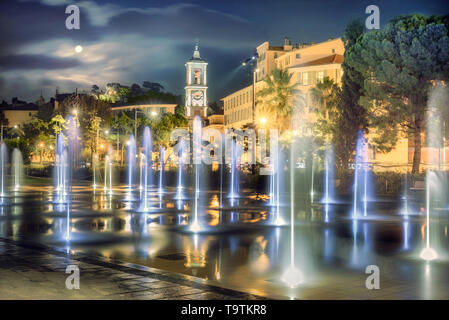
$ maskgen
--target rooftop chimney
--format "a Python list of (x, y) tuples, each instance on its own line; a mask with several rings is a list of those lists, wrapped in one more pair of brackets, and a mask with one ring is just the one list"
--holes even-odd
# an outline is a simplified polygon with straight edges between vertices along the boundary
[(284, 40), (284, 45), (283, 47), (284, 51), (288, 51), (292, 50), (291, 40), (287, 37), (285, 37)]

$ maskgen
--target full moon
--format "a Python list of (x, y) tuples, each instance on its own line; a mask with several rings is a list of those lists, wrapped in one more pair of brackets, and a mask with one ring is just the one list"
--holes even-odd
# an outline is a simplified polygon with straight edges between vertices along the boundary
[(81, 53), (83, 51), (83, 47), (81, 45), (77, 45), (75, 48), (75, 50), (77, 53)]

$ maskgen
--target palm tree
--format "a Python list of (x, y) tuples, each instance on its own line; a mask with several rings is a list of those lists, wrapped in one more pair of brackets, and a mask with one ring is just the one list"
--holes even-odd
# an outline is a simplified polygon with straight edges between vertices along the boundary
[(325, 120), (329, 120), (329, 110), (332, 106), (330, 103), (334, 95), (334, 89), (335, 83), (329, 77), (325, 77), (322, 81), (318, 82), (315, 87), (311, 89), (311, 97), (319, 106), (318, 112), (322, 115), (324, 115)]
[(336, 112), (335, 110), (336, 100), (336, 94), (338, 90), (338, 86), (328, 77), (325, 77), (322, 81), (318, 82), (315, 87), (310, 90), (310, 94), (313, 101), (317, 104), (318, 108), (316, 108), (317, 113), (319, 118), (317, 122), (317, 128), (323, 135), (327, 140), (329, 136), (331, 125), (334, 120)]
[(297, 84), (289, 84), (293, 75), (286, 70), (275, 69), (264, 79), (265, 87), (258, 92), (259, 99), (257, 101), (261, 113), (265, 112), (271, 116), (274, 116), (273, 120), (277, 129), (281, 132), (289, 128), (291, 116), (293, 111), (293, 109), (296, 104), (300, 91), (295, 88)]

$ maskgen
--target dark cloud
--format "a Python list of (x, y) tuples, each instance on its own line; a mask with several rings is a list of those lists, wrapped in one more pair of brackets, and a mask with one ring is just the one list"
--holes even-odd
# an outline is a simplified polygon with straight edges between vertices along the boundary
[(229, 43), (241, 45), (242, 42), (248, 47), (254, 46), (253, 44), (264, 38), (265, 32), (263, 29), (249, 22), (235, 16), (189, 4), (181, 4), (159, 9), (137, 10), (121, 13), (111, 18), (108, 24), (106, 33), (119, 33), (140, 34), (150, 38), (156, 38), (176, 40), (180, 40), (193, 39), (197, 37), (204, 41), (222, 42), (228, 49), (232, 49)]
[(40, 69), (45, 70), (60, 69), (64, 69), (76, 67), (80, 65), (79, 61), (75, 59), (68, 58), (64, 58), (52, 57), (44, 55), (21, 54), (19, 55), (12, 55), (0, 56), (0, 70), (33, 70)]
[(53, 39), (84, 40), (95, 40), (100, 38), (101, 30), (90, 25), (85, 15), (81, 14), (80, 17), (82, 27), (78, 30), (68, 30), (65, 25), (65, 21), (68, 16), (65, 12), (66, 5), (54, 6), (50, 6), (36, 2), (20, 2), (12, 0), (1, 0), (0, 3), (0, 52), (6, 52), (10, 53), (21, 46)]

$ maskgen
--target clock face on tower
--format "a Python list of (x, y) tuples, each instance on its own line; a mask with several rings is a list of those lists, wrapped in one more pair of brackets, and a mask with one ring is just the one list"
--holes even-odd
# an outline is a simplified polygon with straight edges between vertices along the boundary
[(192, 94), (192, 106), (203, 106), (204, 104), (204, 96), (203, 92), (198, 90), (199, 91), (193, 91)]

